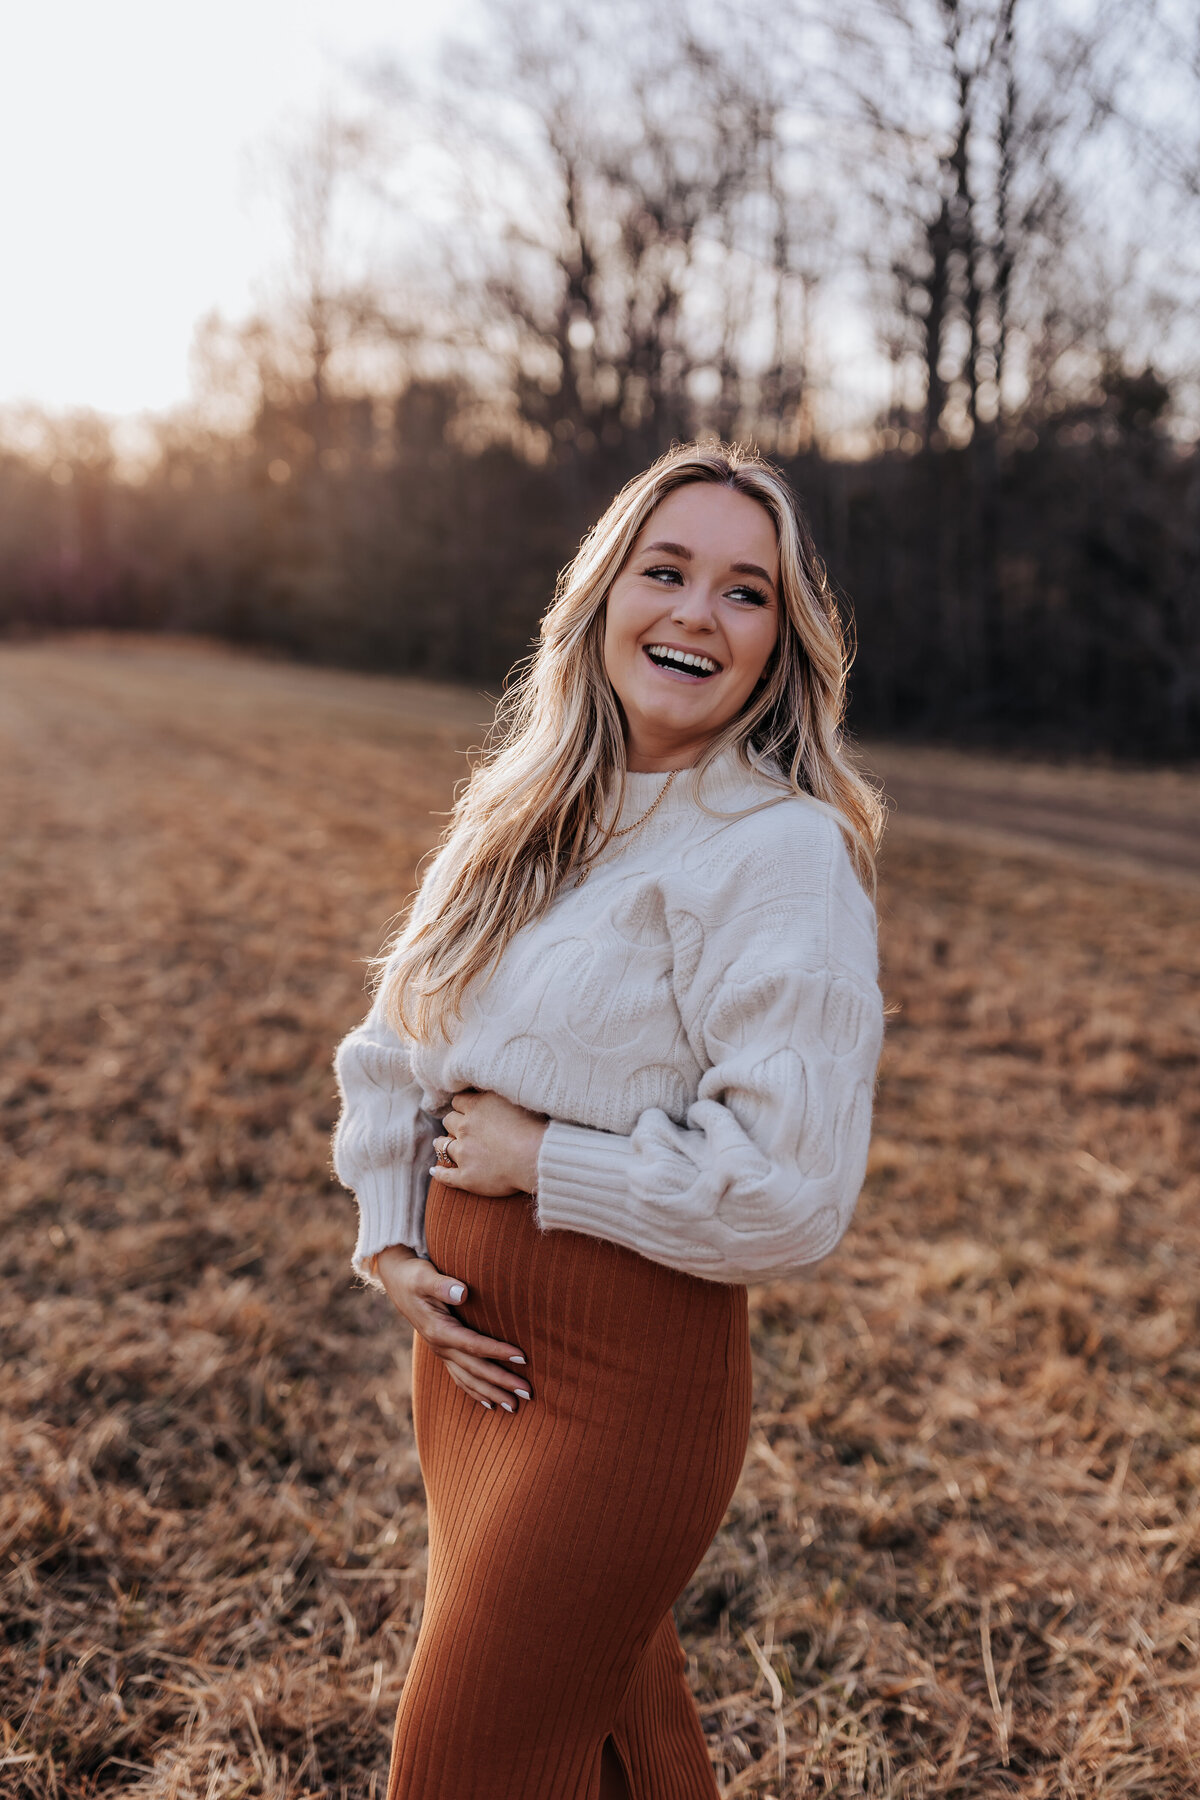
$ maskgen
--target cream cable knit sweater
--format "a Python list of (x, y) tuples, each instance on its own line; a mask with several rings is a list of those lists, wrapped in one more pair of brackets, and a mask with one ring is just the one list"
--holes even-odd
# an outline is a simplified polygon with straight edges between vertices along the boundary
[[(837, 824), (818, 803), (790, 797), (730, 752), (715, 763), (702, 782), (704, 805), (735, 818), (713, 818), (696, 803), (694, 776), (680, 777), (644, 829), (609, 845), (582, 887), (562, 890), (546, 913), (513, 939), (490, 980), (471, 989), (451, 1044), (406, 1042), (389, 1027), (378, 1004), (338, 1048), (336, 1066), (344, 1106), (333, 1145), (336, 1173), (357, 1194), (361, 1219), (353, 1265), (364, 1275), (371, 1254), (395, 1242), (426, 1252), (422, 1220), (434, 1139), (454, 1091), (491, 1090), (550, 1118), (538, 1164), (537, 1216), (542, 1227), (572, 1229), (625, 1245), (650, 1259), (712, 1280), (745, 1282), (789, 1275), (833, 1250), (848, 1224), (864, 1175), (882, 1023), (873, 910), (855, 876)], [(663, 788), (662, 774), (631, 774), (619, 824), (633, 823)]]

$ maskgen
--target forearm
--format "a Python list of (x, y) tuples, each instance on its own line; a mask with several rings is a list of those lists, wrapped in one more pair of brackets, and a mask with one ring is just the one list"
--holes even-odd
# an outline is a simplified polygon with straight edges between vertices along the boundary
[[(539, 1222), (544, 1228), (574, 1230), (622, 1244), (649, 1258), (709, 1280), (741, 1282), (787, 1277), (831, 1252), (849, 1224), (865, 1171), (874, 1079), (882, 1032), (882, 1011), (877, 989), (864, 987), (840, 995), (845, 1038), (833, 1052), (818, 1033), (750, 1033), (750, 1047), (707, 1073), (682, 1125), (657, 1108), (645, 1112), (630, 1135), (622, 1135), (556, 1122), (546, 1131), (537, 1176)], [(773, 1038), (784, 1053), (764, 1054)]]
[(386, 1247), (402, 1241), (419, 1253), (424, 1251), (424, 1207), (434, 1126), (421, 1107), (422, 1093), (412, 1074), (409, 1048), (391, 1029), (376, 1007), (364, 1022), (343, 1041), (334, 1059), (343, 1107), (334, 1139), (333, 1157), (336, 1174), (358, 1199), (360, 1221), (353, 1266), (370, 1280), (371, 1257)]

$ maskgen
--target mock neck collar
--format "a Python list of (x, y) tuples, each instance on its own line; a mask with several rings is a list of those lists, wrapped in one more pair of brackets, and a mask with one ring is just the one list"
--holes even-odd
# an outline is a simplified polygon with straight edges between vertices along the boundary
[[(757, 806), (770, 799), (786, 797), (789, 791), (786, 782), (747, 766), (736, 747), (725, 748), (701, 773), (694, 767), (672, 771), (626, 772), (623, 804), (616, 822), (619, 829), (629, 826), (655, 805), (654, 817), (647, 822), (646, 831), (696, 812), (698, 803), (717, 812), (736, 812)], [(670, 788), (662, 792), (670, 779)]]

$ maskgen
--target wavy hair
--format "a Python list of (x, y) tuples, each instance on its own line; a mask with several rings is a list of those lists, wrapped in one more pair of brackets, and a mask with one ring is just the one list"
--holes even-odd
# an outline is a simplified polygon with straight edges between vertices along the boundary
[(561, 575), (532, 657), (518, 665), (501, 701), (485, 752), (455, 804), (440, 849), (379, 967), (384, 1008), (394, 1027), (419, 1040), (446, 1031), (470, 984), (490, 971), (516, 932), (542, 914), (563, 885), (583, 872), (610, 837), (623, 798), (626, 756), (622, 711), (604, 668), (605, 601), (651, 513), (671, 492), (691, 484), (712, 484), (743, 493), (765, 507), (776, 528), (780, 565), (779, 635), (762, 684), (700, 757), (695, 776), (731, 745), (750, 766), (834, 810), (861, 882), (872, 893), (884, 814), (878, 795), (853, 765), (841, 739), (850, 653), (831, 586), (795, 496), (781, 473), (749, 447), (689, 443), (674, 448), (621, 489)]

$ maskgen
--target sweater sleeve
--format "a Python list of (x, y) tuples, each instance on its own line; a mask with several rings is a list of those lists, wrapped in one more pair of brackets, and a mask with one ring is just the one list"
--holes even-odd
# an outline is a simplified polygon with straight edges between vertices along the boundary
[(409, 1046), (387, 1022), (378, 999), (364, 1022), (342, 1041), (334, 1059), (342, 1105), (333, 1145), (334, 1168), (340, 1180), (355, 1193), (359, 1208), (359, 1230), (353, 1257), (354, 1268), (369, 1281), (368, 1259), (376, 1252), (394, 1244), (409, 1245), (425, 1257), (424, 1208), (437, 1123), (421, 1109), (422, 1092), (412, 1073)]
[(645, 1111), (628, 1137), (554, 1120), (545, 1133), (538, 1166), (538, 1215), (542, 1227), (570, 1229), (618, 1242), (657, 1262), (709, 1279), (739, 1283), (787, 1276), (830, 1253), (846, 1229), (865, 1174), (874, 1081), (884, 1030), (872, 910), (856, 879), (836, 828), (820, 815), (791, 841), (731, 862), (715, 885), (675, 917), (676, 989), (681, 1015), (705, 1072), (682, 1125), (657, 1108)]

